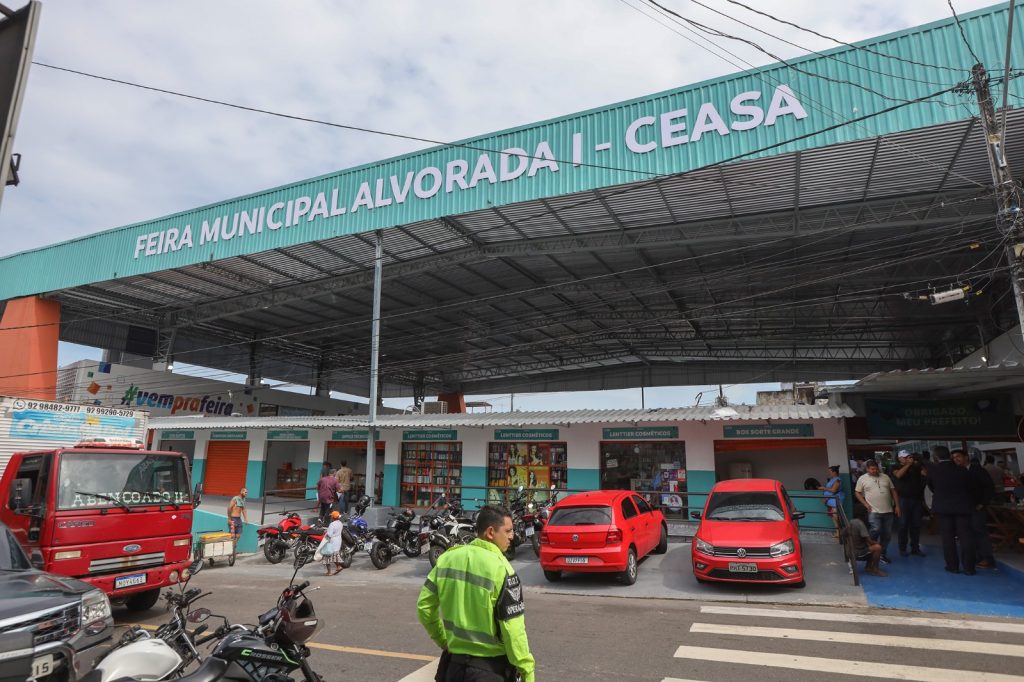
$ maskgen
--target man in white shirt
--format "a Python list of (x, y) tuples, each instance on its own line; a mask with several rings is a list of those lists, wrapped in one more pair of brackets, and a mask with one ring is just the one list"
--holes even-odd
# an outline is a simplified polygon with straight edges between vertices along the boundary
[(887, 548), (890, 541), (895, 520), (900, 514), (900, 509), (898, 495), (891, 479), (882, 472), (877, 462), (872, 459), (865, 463), (866, 474), (858, 479), (855, 489), (855, 494), (858, 500), (869, 512), (869, 523), (872, 535), (882, 547), (881, 560), (885, 563), (892, 563), (887, 554)]

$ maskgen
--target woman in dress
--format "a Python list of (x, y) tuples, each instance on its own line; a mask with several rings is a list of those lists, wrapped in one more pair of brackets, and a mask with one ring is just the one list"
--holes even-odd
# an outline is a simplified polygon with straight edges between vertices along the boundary
[[(326, 569), (326, 575), (329, 576), (338, 574), (343, 570), (343, 566), (341, 562), (341, 549), (343, 524), (340, 519), (341, 515), (337, 510), (331, 512), (330, 517), (332, 519), (325, 533), (325, 540), (327, 541), (321, 551), (322, 561)], [(336, 568), (333, 574), (331, 568), (332, 565)]]
[(836, 508), (837, 503), (842, 505), (845, 497), (842, 488), (842, 484), (839, 474), (839, 466), (830, 466), (828, 469), (828, 478), (824, 486), (818, 488), (823, 492), (828, 512), (832, 519), (836, 530), (833, 534), (833, 538), (839, 539), (839, 520)]

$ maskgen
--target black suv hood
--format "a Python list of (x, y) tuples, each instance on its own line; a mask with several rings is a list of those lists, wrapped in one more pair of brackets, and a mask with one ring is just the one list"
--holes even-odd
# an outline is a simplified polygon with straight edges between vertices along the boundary
[(83, 594), (95, 588), (88, 584), (70, 577), (61, 576), (32, 569), (12, 571), (0, 571), (0, 621), (10, 618), (41, 610), (77, 603)]

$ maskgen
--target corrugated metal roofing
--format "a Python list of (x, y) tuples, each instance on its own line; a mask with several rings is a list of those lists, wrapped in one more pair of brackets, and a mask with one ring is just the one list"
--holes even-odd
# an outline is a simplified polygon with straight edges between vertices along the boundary
[(862, 379), (853, 386), (842, 388), (841, 393), (926, 392), (946, 391), (965, 393), (975, 390), (1010, 390), (1024, 388), (1024, 365), (1013, 361), (1005, 361), (999, 364), (963, 366), (902, 370), (874, 373)]
[[(417, 414), (380, 416), (375, 424), (377, 429), (521, 427), (525, 426), (591, 424), (648, 424), (690, 421), (788, 421), (854, 417), (854, 412), (847, 405), (739, 405), (726, 408), (703, 407), (635, 409), (596, 409), (502, 413)], [(150, 420), (151, 429), (201, 429), (316, 428), (365, 428), (370, 425), (366, 417), (264, 417), (258, 418), (160, 417)]]

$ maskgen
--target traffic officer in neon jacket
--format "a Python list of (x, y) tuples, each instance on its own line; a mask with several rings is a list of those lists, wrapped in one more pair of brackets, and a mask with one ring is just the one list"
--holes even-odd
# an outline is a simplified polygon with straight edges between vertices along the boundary
[(517, 671), (524, 682), (535, 682), (535, 664), (526, 636), (522, 588), (519, 578), (504, 555), (513, 537), (512, 519), (507, 511), (484, 506), (479, 512), (476, 523), (477, 538), (467, 545), (455, 547), (442, 554), (428, 576), (418, 599), (418, 617), (433, 641), (445, 651), (439, 669), (447, 669), (447, 676), (440, 675), (435, 679), (463, 682), (497, 682), (514, 679)]

